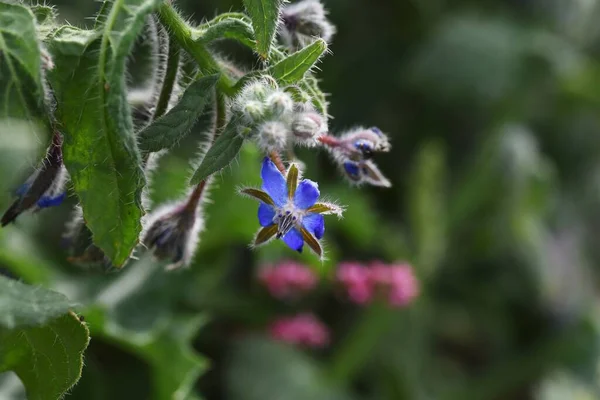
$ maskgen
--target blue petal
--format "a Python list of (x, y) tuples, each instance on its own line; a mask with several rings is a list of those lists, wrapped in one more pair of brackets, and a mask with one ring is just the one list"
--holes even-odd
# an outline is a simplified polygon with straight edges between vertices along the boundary
[(261, 202), (258, 209), (258, 219), (261, 226), (265, 227), (271, 225), (276, 214), (274, 208), (271, 206)]
[(311, 213), (304, 217), (302, 222), (305, 228), (310, 232), (318, 239), (322, 238), (325, 230), (324, 219), (323, 215), (315, 213)]
[(314, 205), (318, 198), (320, 193), (318, 188), (318, 184), (310, 180), (305, 179), (300, 182), (297, 188), (294, 198), (294, 202), (295, 206), (301, 209), (305, 209), (310, 207)]
[(290, 231), (283, 236), (283, 241), (292, 249), (299, 252), (302, 252), (304, 241), (300, 232), (296, 228), (292, 228)]
[(40, 198), (37, 202), (37, 207), (41, 208), (45, 208), (60, 205), (65, 200), (66, 196), (66, 192), (62, 192), (64, 193), (58, 195), (54, 197), (48, 196), (44, 196)]
[(263, 185), (262, 186), (263, 190), (267, 192), (278, 206), (282, 206), (286, 204), (288, 199), (287, 190), (286, 179), (277, 168), (273, 162), (268, 157), (264, 157), (261, 173), (261, 177), (263, 181)]
[(346, 161), (343, 165), (345, 170), (349, 177), (356, 180), (360, 179), (360, 171), (358, 165), (355, 163), (350, 161)]

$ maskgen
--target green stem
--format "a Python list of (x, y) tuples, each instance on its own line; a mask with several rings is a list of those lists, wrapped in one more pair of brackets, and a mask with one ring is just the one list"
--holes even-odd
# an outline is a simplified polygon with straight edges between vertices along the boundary
[(177, 12), (172, 7), (168, 2), (163, 2), (158, 10), (158, 15), (161, 22), (169, 31), (182, 48), (186, 50), (195, 60), (198, 64), (203, 75), (207, 75), (220, 73), (220, 79), (218, 85), (219, 89), (224, 93), (230, 95), (232, 92), (233, 81), (222, 71), (214, 57), (201, 41), (195, 41), (192, 34), (193, 30)]
[(343, 385), (352, 379), (359, 370), (366, 362), (384, 333), (386, 332), (392, 319), (390, 313), (394, 311), (385, 306), (387, 305), (377, 303), (366, 309), (360, 320), (350, 333), (342, 343), (333, 357), (332, 363), (329, 368), (329, 378), (334, 384)]
[(160, 117), (166, 112), (172, 93), (179, 67), (180, 53), (180, 47), (175, 41), (170, 39), (168, 52), (166, 69), (162, 87), (161, 90), (153, 118), (155, 120)]

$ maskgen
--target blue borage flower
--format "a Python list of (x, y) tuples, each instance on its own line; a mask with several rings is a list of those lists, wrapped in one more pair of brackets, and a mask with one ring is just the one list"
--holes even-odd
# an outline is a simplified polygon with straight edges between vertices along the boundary
[(66, 191), (64, 191), (64, 186), (66, 175), (66, 171), (64, 167), (61, 147), (62, 143), (62, 137), (59, 132), (55, 132), (53, 138), (52, 143), (47, 151), (46, 156), (39, 169), (26, 180), (15, 192), (16, 199), (9, 208), (2, 216), (0, 220), (0, 225), (5, 226), (14, 221), (23, 212), (29, 210), (36, 211), (40, 209), (61, 205), (66, 197)]
[(262, 190), (251, 188), (243, 188), (240, 192), (261, 201), (258, 211), (258, 221), (263, 228), (257, 233), (254, 242), (254, 247), (263, 244), (274, 238), (281, 238), (291, 249), (301, 252), (305, 242), (320, 258), (324, 255), (319, 239), (323, 237), (325, 228), (323, 214), (334, 214), (341, 216), (343, 211), (341, 207), (330, 203), (317, 202), (320, 194), (317, 183), (307, 179), (299, 180), (299, 170), (293, 163), (289, 168), (286, 178), (269, 158), (265, 157), (262, 165), (261, 176), (263, 180)]

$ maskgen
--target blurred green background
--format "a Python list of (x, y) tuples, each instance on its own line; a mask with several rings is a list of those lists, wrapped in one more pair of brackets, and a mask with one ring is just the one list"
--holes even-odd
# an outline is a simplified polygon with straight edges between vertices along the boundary
[[(215, 181), (206, 211), (207, 227), (191, 270), (167, 274), (144, 255), (121, 272), (108, 274), (69, 266), (60, 239), (75, 198), (58, 209), (20, 217), (17, 224), (0, 230), (0, 266), (15, 277), (61, 291), (80, 304), (93, 334), (82, 379), (68, 399), (229, 399), (233, 400), (342, 399), (599, 399), (600, 318), (597, 295), (600, 217), (600, 5), (597, 0), (327, 0), (325, 4), (338, 31), (320, 69), (321, 88), (329, 94), (332, 133), (358, 125), (377, 126), (390, 135), (394, 149), (375, 160), (394, 185), (391, 189), (352, 188), (343, 181), (325, 152), (300, 150), (306, 176), (319, 182), (322, 194), (348, 207), (343, 220), (327, 219), (327, 261), (322, 264), (309, 254), (299, 257), (324, 278), (318, 291), (297, 303), (281, 303), (270, 298), (256, 282), (256, 272), (262, 264), (297, 256), (279, 242), (255, 252), (247, 246), (258, 227), (255, 202), (233, 195), (237, 185), (258, 184), (261, 155), (253, 147), (245, 147), (240, 158)], [(422, 295), (407, 310), (359, 309), (336, 296), (330, 279), (341, 260), (409, 260), (422, 283)], [(323, 351), (301, 351), (267, 341), (262, 333), (270, 319), (304, 310), (313, 310), (332, 330), (332, 344)], [(181, 147), (162, 158), (153, 179), (151, 196), (156, 204), (181, 197), (204, 125), (202, 121)], [(35, 164), (44, 140), (11, 136), (0, 144), (0, 206), (7, 207), (13, 190)], [(197, 23), (242, 6), (239, 0), (176, 1), (177, 6)], [(89, 25), (99, 2), (56, 0), (61, 17), (76, 25)], [(247, 63), (252, 57), (235, 43), (225, 43), (219, 50), (222, 57)], [(19, 398), (19, 383), (7, 376), (0, 380), (0, 399)]]

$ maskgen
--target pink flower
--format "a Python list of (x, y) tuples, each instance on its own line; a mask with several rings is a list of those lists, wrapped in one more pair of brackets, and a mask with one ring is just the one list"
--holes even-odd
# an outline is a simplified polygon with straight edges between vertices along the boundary
[(408, 305), (419, 293), (419, 287), (418, 282), (414, 274), (411, 266), (407, 264), (401, 264), (387, 265), (377, 262), (371, 266), (369, 276), (374, 290), (386, 297), (389, 305), (396, 307), (402, 307)]
[(419, 285), (411, 266), (407, 264), (401, 264), (387, 265), (380, 262), (373, 262), (369, 268), (357, 263), (347, 262), (341, 264), (338, 268), (337, 275), (337, 279), (344, 287), (350, 300), (357, 304), (363, 305), (369, 303), (375, 295), (383, 296), (391, 307), (402, 307), (408, 305), (419, 293)]
[(369, 270), (361, 264), (350, 262), (346, 262), (339, 265), (337, 272), (337, 280), (344, 286), (351, 301), (358, 304), (366, 304), (372, 299), (373, 289), (369, 279)]
[(402, 307), (407, 305), (413, 301), (419, 294), (419, 284), (413, 272), (413, 269), (407, 264), (398, 264), (389, 266), (391, 272), (390, 275), (390, 288), (388, 296), (388, 300), (390, 305), (398, 307)]
[(317, 278), (311, 269), (301, 264), (290, 261), (285, 261), (275, 266), (268, 266), (262, 269), (259, 274), (259, 280), (267, 289), (272, 296), (281, 299), (296, 297), (313, 289), (317, 283)]
[(271, 323), (268, 329), (269, 335), (275, 340), (284, 342), (295, 345), (311, 348), (318, 348), (323, 347), (329, 344), (330, 336), (328, 328), (311, 313), (303, 313), (292, 317), (281, 318)]

